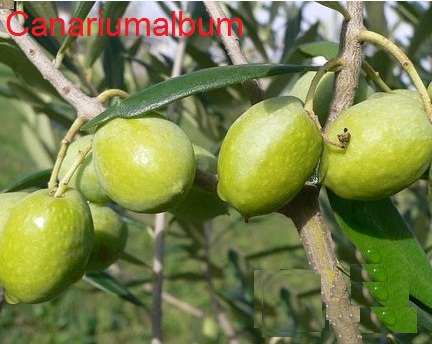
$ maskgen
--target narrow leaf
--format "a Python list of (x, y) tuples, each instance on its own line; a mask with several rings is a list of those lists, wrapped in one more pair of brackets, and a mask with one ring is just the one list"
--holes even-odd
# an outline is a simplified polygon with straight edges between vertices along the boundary
[(430, 36), (432, 32), (432, 23), (431, 19), (432, 13), (432, 5), (429, 5), (428, 10), (424, 12), (418, 24), (414, 29), (415, 29), (413, 37), (410, 40), (411, 43), (408, 50), (408, 55), (412, 57), (416, 54), (418, 50), (422, 45)]
[(122, 283), (106, 272), (94, 272), (88, 273), (83, 276), (83, 280), (93, 286), (101, 290), (117, 296), (137, 306), (144, 306), (144, 304), (122, 284)]
[[(106, 19), (110, 17), (110, 27), (105, 29), (110, 29), (110, 32), (115, 32), (117, 24), (117, 19), (123, 16), (129, 4), (129, 1), (107, 1), (103, 10), (103, 14), (102, 19), (106, 24)], [(108, 41), (109, 36), (106, 34), (94, 37), (93, 42), (90, 47), (89, 53), (86, 56), (86, 66), (91, 67), (97, 59), (104, 49)]]
[(1, 192), (13, 192), (22, 190), (33, 187), (40, 188), (46, 188), (51, 174), (51, 168), (46, 170), (40, 171), (26, 176), (10, 184), (4, 188)]
[(243, 82), (247, 80), (289, 73), (299, 73), (311, 70), (317, 70), (317, 67), (310, 66), (269, 64), (250, 64), (248, 65), (225, 66), (210, 68), (198, 71), (172, 78), (146, 88), (123, 101), (119, 101), (116, 105), (108, 109), (84, 125), (81, 129), (85, 130), (104, 123), (111, 119), (119, 117), (126, 118), (131, 118), (140, 116), (147, 112), (160, 108), (178, 100), (200, 92), (204, 92)]
[(103, 66), (105, 77), (106, 87), (111, 88), (124, 89), (124, 73), (125, 61), (123, 51), (123, 46), (119, 37), (115, 36), (113, 37), (109, 37), (108, 42), (104, 50), (103, 59)]
[[(73, 14), (72, 18), (79, 18), (83, 20), (86, 18), (91, 9), (95, 3), (95, 1), (80, 1), (76, 7), (76, 8)], [(61, 46), (57, 54), (57, 56), (64, 53), (72, 43), (76, 40), (77, 36), (75, 36), (67, 35), (63, 41)]]
[(36, 87), (40, 90), (50, 91), (53, 94), (58, 95), (58, 94), (49, 82), (44, 79), (41, 74), (31, 62), (27, 58), (24, 54), (17, 46), (7, 43), (0, 43), (0, 62), (6, 65), (12, 69), (18, 77), (19, 77), (23, 80), (29, 85)]

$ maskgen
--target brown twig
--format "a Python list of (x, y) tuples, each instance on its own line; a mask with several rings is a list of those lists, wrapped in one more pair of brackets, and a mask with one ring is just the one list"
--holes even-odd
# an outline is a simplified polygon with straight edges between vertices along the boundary
[[(96, 99), (88, 96), (82, 92), (79, 88), (68, 79), (64, 75), (61, 71), (56, 68), (35, 40), (29, 34), (25, 34), (21, 36), (10, 36), (25, 54), (31, 62), (41, 73), (44, 78), (50, 82), (62, 98), (69, 103), (76, 109), (78, 116), (86, 120), (94, 117), (105, 109), (103, 105)], [(22, 31), (21, 25), (14, 15), (10, 21), (11, 28), (16, 32)], [(9, 10), (0, 10), (0, 21), (6, 26), (8, 15), (12, 12)]]

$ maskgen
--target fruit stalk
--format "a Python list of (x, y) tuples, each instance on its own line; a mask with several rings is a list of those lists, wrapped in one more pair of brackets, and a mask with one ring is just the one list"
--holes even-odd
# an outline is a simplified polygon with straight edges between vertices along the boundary
[(426, 114), (432, 123), (432, 105), (426, 88), (423, 82), (415, 68), (412, 62), (404, 52), (395, 44), (385, 37), (377, 33), (364, 29), (360, 34), (359, 38), (361, 42), (368, 42), (373, 43), (380, 46), (385, 49), (393, 55), (398, 61), (405, 70), (410, 77), (414, 85), (419, 93), (421, 97)]
[(304, 108), (307, 112), (309, 116), (314, 122), (320, 130), (322, 138), (327, 143), (336, 146), (340, 148), (345, 148), (346, 144), (342, 142), (335, 142), (331, 141), (322, 127), (318, 117), (315, 113), (313, 109), (313, 102), (316, 90), (319, 83), (324, 75), (328, 72), (337, 70), (343, 67), (343, 63), (341, 59), (337, 57), (328, 61), (321, 67), (313, 78), (305, 99), (305, 103)]
[(54, 195), (54, 197), (62, 197), (65, 191), (67, 190), (70, 180), (75, 172), (78, 168), (84, 161), (86, 157), (91, 150), (91, 143), (89, 146), (79, 152), (77, 159), (74, 162), (64, 177), (60, 182), (60, 184), (56, 191)]
[(59, 172), (63, 161), (66, 155), (68, 147), (72, 140), (75, 134), (79, 131), (81, 127), (84, 123), (84, 119), (79, 116), (75, 120), (63, 139), (61, 143), (61, 147), (59, 150), (48, 184), (48, 188), (52, 194), (55, 190), (58, 185), (58, 180), (57, 182)]
[(388, 86), (380, 76), (378, 72), (365, 60), (363, 60), (361, 66), (363, 70), (367, 73), (368, 78), (369, 78), (384, 92), (392, 92), (391, 88)]
[(102, 103), (106, 102), (109, 99), (113, 97), (118, 97), (122, 99), (129, 97), (129, 93), (126, 92), (120, 89), (109, 89), (101, 93), (97, 96), (97, 99)]

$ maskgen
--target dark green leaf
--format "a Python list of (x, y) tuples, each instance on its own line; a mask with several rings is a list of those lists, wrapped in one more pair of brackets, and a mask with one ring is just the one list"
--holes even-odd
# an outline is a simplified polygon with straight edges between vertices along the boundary
[[(234, 7), (227, 5), (232, 15), (231, 17), (237, 17), (241, 19), (245, 29), (245, 34), (251, 39), (253, 43), (255, 48), (259, 51), (263, 59), (267, 61), (268, 59), (267, 53), (264, 46), (263, 41), (258, 35), (257, 24), (256, 20), (252, 17), (248, 17), (245, 15), (249, 14), (249, 11), (245, 11), (245, 14), (243, 14), (239, 11), (234, 8)], [(246, 8), (250, 7), (250, 2), (241, 2), (240, 4), (242, 8), (246, 7)]]
[(299, 50), (308, 56), (313, 57), (322, 56), (328, 60), (337, 56), (339, 49), (339, 44), (334, 42), (322, 41), (320, 42), (315, 42), (303, 44), (299, 46)]
[(13, 192), (22, 190), (33, 187), (38, 188), (46, 188), (51, 174), (51, 168), (46, 170), (40, 171), (26, 176), (10, 184), (4, 188), (1, 192)]
[(27, 58), (21, 50), (17, 47), (11, 44), (5, 43), (0, 43), (0, 62), (6, 65), (12, 69), (15, 73), (20, 78), (30, 85), (36, 87), (41, 91), (43, 90), (48, 91), (53, 94), (58, 95), (50, 83), (43, 78), (41, 74), (31, 62)]
[(144, 304), (122, 284), (122, 283), (106, 272), (91, 272), (93, 273), (88, 273), (83, 276), (83, 280), (93, 286), (101, 290), (117, 296), (137, 306), (144, 306)]
[(425, 40), (429, 38), (432, 32), (432, 22), (431, 18), (432, 14), (432, 5), (429, 5), (428, 10), (424, 12), (418, 24), (415, 28), (414, 34), (410, 41), (411, 42), (408, 51), (408, 55), (411, 57), (416, 54), (417, 50), (424, 44)]
[(247, 80), (289, 73), (299, 73), (311, 70), (317, 70), (318, 67), (293, 65), (265, 64), (251, 64), (247, 65), (229, 66), (215, 67), (197, 71), (177, 77), (166, 80), (158, 84), (153, 85), (118, 103), (84, 125), (82, 129), (85, 130), (106, 122), (116, 117), (131, 118), (140, 116), (147, 112), (163, 107), (175, 101), (197, 93), (216, 89), (243, 82)]
[[(421, 308), (426, 308), (432, 309), (432, 268), (426, 255), (411, 231), (390, 199), (367, 202), (344, 200), (328, 191), (329, 202), (335, 213), (337, 221), (347, 236), (356, 246), (369, 262), (378, 264), (388, 278), (387, 288), (403, 288), (408, 285), (409, 294)], [(399, 303), (400, 304), (407, 304), (408, 300), (390, 300), (380, 301), (383, 305)]]
[[(72, 16), (72, 18), (76, 18), (85, 19), (93, 6), (95, 3), (95, 1), (80, 1), (76, 7), (74, 12)], [(64, 39), (60, 48), (57, 54), (63, 54), (74, 41), (76, 40), (77, 36), (75, 36), (67, 35)]]
[(63, 103), (57, 103), (52, 101), (46, 102), (38, 95), (34, 89), (29, 87), (24, 84), (18, 83), (11, 80), (8, 84), (13, 93), (14, 96), (29, 103), (32, 106), (36, 113), (42, 113), (46, 114), (49, 118), (59, 123), (65, 127), (65, 128), (69, 128), (73, 122), (75, 118), (75, 112), (70, 105)]
[(103, 59), (103, 70), (104, 68), (106, 86), (109, 88), (124, 89), (124, 73), (125, 61), (123, 53), (123, 46), (121, 42), (119, 37), (115, 36), (108, 38), (108, 42), (104, 50)]
[[(107, 18), (111, 18), (110, 32), (115, 32), (117, 24), (117, 19), (123, 16), (129, 4), (128, 1), (109, 1), (105, 2), (105, 6), (103, 9), (103, 14), (102, 19), (105, 23)], [(106, 33), (101, 36), (95, 36), (91, 45), (88, 53), (86, 56), (86, 66), (91, 67), (105, 48), (109, 37)]]

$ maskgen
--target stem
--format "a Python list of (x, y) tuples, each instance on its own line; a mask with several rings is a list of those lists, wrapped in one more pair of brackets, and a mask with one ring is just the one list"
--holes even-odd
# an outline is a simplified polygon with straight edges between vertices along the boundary
[(218, 299), (217, 295), (216, 295), (212, 276), (210, 255), (211, 251), (211, 243), (212, 223), (213, 222), (209, 221), (204, 224), (205, 246), (205, 270), (207, 282), (211, 295), (213, 303), (214, 308), (215, 308), (219, 325), (225, 334), (229, 339), (229, 344), (239, 344), (239, 339), (238, 341), (237, 335), (226, 313)]
[(54, 195), (54, 197), (58, 197), (59, 198), (63, 196), (63, 195), (66, 191), (68, 187), (68, 185), (72, 177), (75, 172), (84, 161), (91, 150), (92, 146), (90, 143), (85, 149), (80, 150), (77, 158), (74, 162), (69, 169), (66, 174), (60, 182), (60, 184)]
[(326, 62), (317, 72), (312, 80), (305, 99), (305, 103), (304, 108), (307, 112), (309, 116), (314, 122), (319, 129), (322, 137), (325, 142), (340, 148), (344, 148), (347, 146), (342, 142), (333, 142), (327, 135), (323, 129), (320, 122), (318, 117), (315, 113), (313, 109), (313, 102), (317, 87), (320, 81), (325, 74), (330, 71), (343, 66), (342, 60), (337, 57)]
[(347, 10), (340, 4), (336, 1), (317, 1), (317, 3), (321, 4), (321, 5), (337, 11), (338, 12), (343, 15), (345, 21), (350, 21), (351, 17), (351, 16)]
[(362, 63), (361, 67), (367, 74), (368, 78), (372, 80), (382, 91), (387, 92), (392, 92), (391, 88), (388, 86), (380, 76), (378, 71), (377, 71), (365, 60), (363, 60)]
[[(338, 260), (336, 256), (330, 230), (323, 221), (318, 204), (319, 187), (306, 185), (302, 191), (286, 206), (280, 212), (291, 218), (298, 230), (310, 264), (315, 272), (321, 275), (322, 297), (326, 307), (326, 315), (334, 331), (338, 344), (358, 344), (362, 343), (359, 327), (360, 315), (358, 307), (351, 306), (347, 291), (347, 287), (343, 275), (338, 269)], [(347, 2), (347, 10), (351, 19), (343, 24), (341, 35), (340, 50), (339, 56), (344, 67), (340, 72), (336, 72), (334, 95), (330, 109), (330, 114), (327, 120), (326, 126), (337, 118), (343, 110), (349, 107), (353, 102), (361, 64), (362, 56), (361, 46), (358, 38), (363, 28), (363, 2)]]
[(431, 122), (432, 122), (432, 106), (431, 101), (426, 88), (423, 82), (415, 68), (412, 62), (404, 52), (395, 44), (385, 37), (377, 33), (367, 30), (363, 30), (360, 35), (359, 38), (362, 42), (366, 41), (378, 45), (382, 47), (392, 54), (406, 71), (420, 95), (422, 100), (425, 112)]
[(331, 237), (331, 233), (329, 229), (322, 220), (318, 203), (319, 188), (314, 186), (307, 186), (297, 195), (293, 201), (279, 211), (290, 218), (297, 227), (310, 264), (313, 268), (314, 272), (321, 275), (321, 282), (322, 296), (323, 300), (326, 305), (326, 317), (334, 330), (338, 343), (355, 344), (362, 343), (358, 325), (360, 318), (360, 312), (359, 307), (351, 306), (348, 296), (346, 284), (343, 275), (338, 269), (338, 262), (334, 250), (334, 244)]
[[(177, 47), (171, 72), (171, 78), (172, 78), (182, 75), (182, 66), (183, 66), (188, 38), (190, 36), (180, 36)], [(167, 110), (167, 118), (172, 121), (174, 120), (174, 115), (175, 109), (177, 105), (177, 101), (168, 105)], [(187, 5), (184, 15), (188, 17), (191, 12), (192, 12), (193, 8), (192, 9), (193, 3), (188, 1)], [(186, 30), (189, 30), (189, 25), (188, 27)]]
[(362, 48), (359, 39), (360, 33), (364, 30), (363, 21), (363, 2), (355, 1), (350, 1), (346, 4), (351, 20), (343, 23), (340, 41), (340, 49), (339, 58), (342, 59), (344, 67), (341, 71), (336, 73), (334, 84), (335, 85), (333, 98), (330, 107), (330, 113), (323, 129), (327, 130), (328, 126), (339, 116), (341, 112), (352, 105), (355, 95), (361, 66), (362, 56)]
[(55, 162), (53, 168), (48, 184), (48, 188), (50, 189), (50, 194), (54, 193), (58, 185), (58, 174), (64, 159), (66, 155), (69, 144), (71, 143), (75, 134), (79, 131), (81, 127), (84, 123), (84, 119), (81, 117), (77, 117), (61, 142), (61, 146), (60, 148)]
[[(50, 82), (64, 100), (72, 105), (76, 110), (79, 117), (83, 117), (86, 121), (96, 116), (100, 113), (105, 110), (104, 106), (96, 99), (90, 97), (85, 94), (75, 85), (71, 81), (65, 77), (63, 73), (54, 67), (52, 62), (46, 55), (42, 48), (38, 44), (28, 33), (21, 36), (10, 36), (25, 54), (30, 61), (41, 73), (44, 78)], [(22, 26), (18, 21), (16, 16), (13, 16), (10, 21), (10, 25), (13, 31), (19, 32), (22, 31)], [(5, 27), (8, 17), (12, 11), (8, 10), (0, 10), (0, 20)]]
[(106, 102), (109, 99), (114, 97), (118, 97), (122, 99), (124, 99), (130, 96), (129, 93), (126, 92), (120, 89), (109, 89), (104, 91), (97, 96), (98, 101), (99, 101), (102, 103)]
[(162, 344), (162, 326), (163, 322), (162, 301), (163, 277), (164, 240), (165, 232), (165, 213), (160, 213), (155, 215), (154, 226), (154, 234), (155, 238), (154, 247), (153, 269), (154, 277), (152, 291), (153, 289), (152, 298), (152, 344)]
[(195, 175), (194, 184), (207, 191), (212, 192), (216, 192), (217, 188), (218, 178), (217, 174), (215, 174), (211, 172), (205, 171), (199, 168), (196, 168), (196, 173)]
[[(215, 26), (220, 21), (221, 38), (227, 52), (231, 60), (234, 65), (248, 64), (239, 44), (239, 40), (235, 32), (228, 32), (228, 24), (226, 21), (227, 15), (218, 2), (212, 1), (204, 1), (204, 4), (208, 13), (213, 18)], [(259, 103), (263, 98), (264, 93), (258, 81), (256, 80), (250, 80), (243, 83), (243, 88), (250, 100), (251, 104)]]
[[(320, 81), (325, 74), (330, 71), (338, 67), (343, 67), (343, 63), (342, 60), (336, 57), (327, 61), (317, 72), (312, 80), (305, 99), (305, 103), (304, 108), (308, 113), (313, 112), (313, 104), (314, 96), (316, 92), (316, 89)], [(322, 125), (319, 125), (320, 130)]]
[[(186, 313), (198, 318), (203, 318), (206, 314), (201, 310), (184, 301), (179, 299), (171, 294), (164, 292), (162, 294), (162, 299), (166, 302), (176, 307)], [(153, 293), (153, 290), (151, 285), (150, 285), (145, 284), (143, 288), (146, 292)]]

